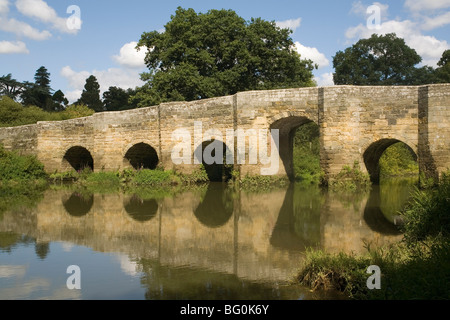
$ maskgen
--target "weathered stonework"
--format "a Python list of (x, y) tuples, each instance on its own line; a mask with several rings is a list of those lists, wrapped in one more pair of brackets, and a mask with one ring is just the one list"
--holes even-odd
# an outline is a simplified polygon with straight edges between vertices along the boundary
[[(199, 166), (194, 164), (194, 150), (202, 144), (194, 138), (194, 122), (202, 122), (203, 133), (214, 128), (223, 134), (216, 138), (228, 144), (235, 142), (228, 147), (235, 152), (237, 140), (225, 141), (227, 130), (242, 130), (247, 133), (252, 129), (280, 129), (279, 153), (280, 161), (279, 176), (292, 176), (292, 146), (295, 129), (311, 120), (319, 125), (321, 136), (321, 166), (329, 179), (344, 167), (358, 161), (363, 171), (368, 171), (375, 182), (379, 173), (378, 160), (385, 149), (394, 143), (401, 141), (408, 145), (417, 155), (420, 169), (426, 176), (436, 177), (450, 167), (450, 84), (423, 86), (384, 87), (340, 86), (245, 92), (230, 96), (190, 102), (175, 102), (147, 108), (126, 111), (98, 113), (90, 117), (58, 122), (41, 122), (35, 125), (0, 129), (0, 141), (8, 149), (27, 154), (34, 154), (42, 161), (49, 172), (69, 170), (73, 165), (66, 156), (71, 147), (82, 147), (92, 155), (94, 170), (119, 170), (129, 167), (130, 163), (125, 156), (130, 148), (142, 142), (150, 146), (156, 151), (159, 165), (167, 169), (190, 172)], [(171, 159), (172, 150), (179, 141), (174, 140), (172, 134), (177, 129), (187, 130), (191, 135), (192, 164), (175, 164)], [(246, 163), (237, 166), (242, 174), (259, 174), (266, 165), (248, 163), (249, 147), (246, 148)]]

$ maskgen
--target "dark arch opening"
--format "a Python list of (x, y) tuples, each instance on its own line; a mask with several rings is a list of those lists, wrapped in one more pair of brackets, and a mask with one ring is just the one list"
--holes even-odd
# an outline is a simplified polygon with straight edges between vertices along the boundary
[(127, 213), (136, 221), (141, 222), (145, 222), (149, 221), (157, 215), (158, 209), (158, 202), (154, 199), (148, 199), (144, 200), (139, 197), (135, 195), (130, 198), (130, 199), (124, 206)]
[(155, 170), (159, 162), (158, 154), (154, 148), (149, 145), (145, 143), (138, 143), (129, 149), (125, 155), (125, 159), (127, 159), (132, 167), (137, 170), (140, 169), (148, 169)]
[(208, 227), (213, 228), (217, 228), (226, 224), (230, 219), (233, 213), (234, 209), (233, 201), (231, 192), (227, 188), (226, 184), (218, 183), (210, 183), (208, 187), (202, 201), (195, 210), (194, 213), (199, 222)]
[(381, 171), (380, 160), (386, 150), (392, 146), (401, 143), (407, 150), (414, 161), (417, 162), (417, 156), (413, 150), (406, 144), (396, 139), (382, 139), (370, 145), (366, 150), (363, 155), (365, 165), (370, 176), (372, 183), (376, 184), (380, 183), (380, 176)]
[(78, 171), (82, 170), (86, 168), (90, 168), (92, 171), (94, 168), (94, 162), (93, 158), (91, 154), (86, 148), (78, 146), (77, 146), (70, 148), (65, 154), (63, 159), (68, 162), (71, 167), (77, 171)]
[[(303, 125), (311, 123), (315, 123), (309, 119), (305, 117), (293, 116), (281, 119), (275, 122), (271, 125), (271, 129), (279, 129), (279, 153), (288, 177), (291, 181), (295, 181), (296, 175), (294, 168), (294, 142), (296, 135), (298, 129)], [(318, 127), (316, 124), (317, 128), (318, 133)]]
[[(202, 162), (210, 182), (226, 182), (230, 180), (232, 176), (233, 164), (227, 164), (226, 158), (227, 152), (229, 150), (225, 143), (221, 141), (213, 139), (214, 140), (205, 141), (200, 145), (197, 148), (194, 155), (200, 163), (200, 153)], [(205, 161), (205, 155), (217, 160), (212, 163), (209, 161)], [(216, 150), (220, 150), (222, 154), (216, 154)]]
[(84, 195), (77, 192), (74, 192), (67, 200), (63, 200), (63, 204), (65, 209), (68, 214), (74, 217), (80, 217), (84, 216), (89, 213), (93, 205), (94, 199), (93, 194)]

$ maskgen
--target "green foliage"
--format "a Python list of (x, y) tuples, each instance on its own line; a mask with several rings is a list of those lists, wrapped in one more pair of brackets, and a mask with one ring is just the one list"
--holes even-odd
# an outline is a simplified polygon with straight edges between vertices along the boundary
[(23, 107), (20, 103), (16, 102), (8, 96), (0, 97), (0, 127), (11, 127), (24, 125), (35, 124), (40, 121), (57, 121), (89, 116), (95, 113), (93, 110), (84, 105), (72, 105), (68, 107), (63, 111), (59, 112), (47, 112), (38, 107), (34, 106)]
[(103, 103), (100, 98), (100, 86), (95, 76), (91, 74), (86, 80), (85, 86), (80, 98), (75, 104), (80, 104), (87, 105), (88, 107), (96, 112), (101, 112), (105, 110)]
[[(333, 59), (333, 64), (335, 71), (333, 77), (335, 85), (405, 85), (433, 83), (433, 80), (426, 77), (429, 71), (427, 68), (416, 69), (415, 65), (419, 64), (422, 59), (415, 50), (407, 46), (404, 40), (391, 33), (392, 34), (380, 35), (374, 34), (368, 39), (361, 39), (355, 44), (344, 51), (338, 51)], [(418, 83), (418, 79), (422, 79), (422, 83)]]
[(101, 171), (99, 172), (93, 172), (89, 174), (87, 174), (84, 180), (88, 184), (110, 185), (119, 185), (120, 183), (120, 178), (118, 173), (116, 172), (107, 172)]
[(124, 89), (112, 86), (107, 91), (103, 93), (103, 101), (106, 111), (118, 111), (132, 109), (138, 107), (130, 102), (130, 94), (134, 94), (134, 90), (128, 89), (130, 90), (124, 90)]
[(180, 174), (178, 175), (181, 181), (190, 185), (191, 184), (200, 184), (209, 182), (209, 178), (205, 168), (203, 164), (198, 168), (190, 174)]
[(250, 175), (246, 175), (239, 181), (238, 186), (243, 190), (247, 192), (264, 192), (282, 187), (286, 187), (289, 183), (288, 179), (284, 177), (274, 176)]
[(310, 123), (303, 125), (297, 129), (294, 137), (293, 156), (293, 163), (295, 178), (295, 180), (313, 184), (321, 184), (323, 177), (323, 173), (320, 166), (320, 152), (319, 129), (318, 125), (311, 121)]
[(19, 181), (34, 180), (43, 179), (48, 178), (44, 168), (43, 164), (38, 161), (36, 157), (32, 156), (22, 156), (15, 153), (6, 151), (2, 145), (0, 145), (0, 181), (12, 181), (10, 180)]
[(399, 142), (386, 149), (379, 161), (380, 169), (380, 177), (400, 176), (413, 175), (418, 175), (419, 171), (418, 164), (411, 150), (407, 146), (406, 144)]
[(436, 70), (436, 72), (437, 82), (442, 83), (450, 83), (450, 50), (445, 50), (438, 64), (439, 67)]
[(68, 106), (65, 110), (60, 113), (61, 120), (75, 119), (76, 118), (87, 117), (93, 115), (95, 112), (86, 105), (82, 104), (75, 104)]
[(436, 236), (440, 235), (446, 237), (450, 237), (450, 174), (444, 174), (442, 180), (437, 188), (429, 190), (417, 190), (414, 194), (411, 200), (405, 209), (401, 213), (404, 218), (405, 222), (403, 229), (405, 237), (410, 243), (423, 240), (430, 236)]
[(8, 74), (8, 75), (0, 77), (0, 96), (5, 95), (13, 99), (15, 99), (20, 96), (24, 89), (24, 84), (12, 78), (12, 74)]
[(366, 281), (368, 276), (366, 272), (367, 267), (372, 264), (367, 257), (357, 257), (353, 255), (342, 253), (335, 255), (330, 254), (320, 250), (308, 250), (306, 256), (303, 267), (297, 278), (300, 284), (310, 287), (313, 290), (337, 290), (344, 293), (351, 298), (359, 298), (368, 292)]
[(366, 191), (370, 189), (371, 185), (370, 176), (360, 171), (359, 163), (356, 160), (352, 167), (348, 166), (344, 166), (342, 170), (329, 182), (329, 186), (331, 190), (336, 191), (350, 191), (355, 192)]
[(310, 86), (314, 85), (312, 71), (314, 67), (310, 60), (302, 60), (294, 48), (289, 29), (280, 29), (275, 22), (270, 22), (259, 19), (253, 19), (248, 22), (231, 10), (211, 10), (206, 13), (197, 13), (192, 9), (184, 9), (179, 7), (166, 25), (164, 32), (153, 31), (143, 33), (138, 44), (139, 49), (148, 49), (145, 61), (150, 70), (142, 76), (142, 80), (148, 82), (130, 99), (142, 107), (169, 101), (189, 101), (233, 94), (240, 91)]
[(137, 170), (131, 182), (132, 184), (143, 185), (155, 185), (170, 184), (172, 181), (173, 174), (171, 171), (155, 170), (144, 169), (142, 170)]

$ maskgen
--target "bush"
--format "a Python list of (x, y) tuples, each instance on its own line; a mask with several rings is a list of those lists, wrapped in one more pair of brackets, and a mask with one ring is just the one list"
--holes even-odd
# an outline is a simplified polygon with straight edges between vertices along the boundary
[(63, 111), (57, 112), (48, 112), (36, 106), (31, 106), (23, 107), (21, 104), (6, 96), (2, 96), (0, 99), (0, 127), (9, 127), (34, 124), (40, 121), (58, 121), (90, 116), (96, 112), (84, 105), (72, 105), (68, 107)]
[(30, 155), (23, 156), (19, 155), (14, 152), (10, 152), (6, 151), (0, 143), (0, 181), (21, 180), (33, 180), (44, 179), (48, 177), (44, 169), (44, 165), (34, 156), (28, 156)]
[(332, 179), (329, 183), (331, 190), (336, 191), (366, 191), (370, 189), (371, 183), (370, 176), (360, 171), (359, 163), (355, 160), (353, 167), (348, 166), (344, 166), (340, 173)]
[(403, 231), (406, 239), (411, 243), (423, 240), (430, 236), (436, 236), (441, 235), (445, 237), (450, 237), (450, 174), (444, 174), (440, 183), (435, 189), (429, 190), (419, 190), (417, 189), (408, 205), (401, 213), (404, 219)]
[(173, 173), (170, 171), (154, 170), (144, 169), (137, 171), (132, 179), (132, 184), (143, 185), (153, 185), (168, 184), (172, 183), (173, 179)]

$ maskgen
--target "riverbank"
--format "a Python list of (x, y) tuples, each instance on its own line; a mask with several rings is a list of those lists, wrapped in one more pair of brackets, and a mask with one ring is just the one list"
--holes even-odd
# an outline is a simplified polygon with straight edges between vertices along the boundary
[[(430, 300), (450, 299), (450, 173), (447, 173), (437, 187), (431, 190), (417, 190), (408, 204), (400, 213), (404, 221), (401, 231), (403, 232), (403, 240), (399, 243), (384, 248), (373, 248), (367, 243), (367, 254), (358, 256), (344, 253), (331, 254), (322, 251), (308, 250), (305, 261), (296, 279), (300, 284), (308, 286), (313, 290), (325, 290), (332, 289), (342, 292), (351, 299), (402, 300), (413, 300), (417, 299)], [(370, 290), (367, 285), (368, 274), (367, 269), (371, 264), (379, 267), (381, 271), (381, 288)]]

